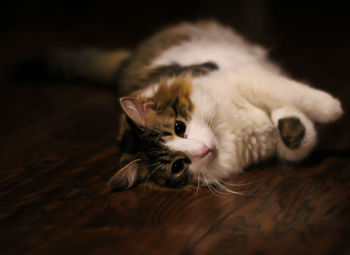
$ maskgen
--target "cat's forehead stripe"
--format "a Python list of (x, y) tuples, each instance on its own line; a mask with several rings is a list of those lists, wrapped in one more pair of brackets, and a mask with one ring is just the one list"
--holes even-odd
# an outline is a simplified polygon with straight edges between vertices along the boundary
[(164, 116), (171, 118), (179, 116), (185, 119), (189, 119), (190, 115), (193, 110), (193, 104), (190, 98), (192, 89), (192, 85), (191, 81), (187, 78), (178, 78), (173, 82), (169, 85), (167, 84), (167, 80), (165, 80), (161, 83), (159, 88), (152, 98), (157, 106), (157, 112), (163, 113), (158, 116), (164, 119)]

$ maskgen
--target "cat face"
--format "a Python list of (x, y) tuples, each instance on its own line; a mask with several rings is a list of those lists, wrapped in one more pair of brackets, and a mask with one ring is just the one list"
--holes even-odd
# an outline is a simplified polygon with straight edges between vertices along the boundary
[(156, 92), (152, 97), (139, 99), (131, 97), (125, 97), (120, 100), (125, 116), (124, 123), (125, 127), (120, 145), (122, 152), (119, 171), (111, 178), (108, 184), (111, 188), (128, 188), (141, 181), (171, 188), (179, 188), (198, 183), (203, 181), (201, 177), (215, 160), (217, 153), (215, 134), (212, 129), (212, 121), (193, 116), (194, 106), (190, 98), (192, 85), (187, 79), (177, 79), (171, 85), (161, 84)]

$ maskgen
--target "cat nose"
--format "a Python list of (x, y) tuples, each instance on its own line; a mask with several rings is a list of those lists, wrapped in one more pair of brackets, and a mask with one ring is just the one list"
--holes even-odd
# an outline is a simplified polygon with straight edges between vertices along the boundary
[(204, 157), (211, 152), (212, 152), (212, 149), (210, 148), (205, 145), (204, 145), (202, 149), (200, 157), (203, 158)]

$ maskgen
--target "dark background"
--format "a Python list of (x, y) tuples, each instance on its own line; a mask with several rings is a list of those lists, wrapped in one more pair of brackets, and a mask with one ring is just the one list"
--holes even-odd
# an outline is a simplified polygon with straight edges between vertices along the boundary
[[(135, 1), (25, 1), (2, 2), (0, 11), (0, 254), (223, 254), (350, 254), (349, 240), (350, 234), (350, 158), (349, 113), (350, 77), (349, 73), (350, 41), (348, 7), (337, 1), (252, 1), (171, 1), (139, 3)], [(115, 172), (119, 151), (115, 139), (118, 128), (117, 96), (110, 90), (87, 87), (74, 82), (27, 80), (9, 76), (14, 66), (32, 57), (49, 53), (58, 48), (78, 49), (83, 47), (132, 48), (158, 29), (184, 20), (195, 21), (200, 19), (214, 19), (233, 27), (249, 39), (265, 46), (270, 51), (271, 57), (296, 79), (306, 81), (316, 87), (327, 90), (342, 101), (345, 113), (342, 119), (333, 124), (319, 126), (319, 145), (306, 161), (295, 165), (275, 160), (253, 167), (245, 174), (230, 178), (233, 183), (254, 182), (249, 186), (237, 187), (238, 191), (257, 194), (254, 196), (214, 195), (204, 188), (196, 196), (191, 192), (172, 192), (150, 191), (140, 187), (123, 192), (106, 192), (106, 181)]]
[[(132, 48), (149, 35), (168, 25), (175, 24), (180, 21), (194, 21), (204, 19), (214, 19), (233, 27), (251, 40), (261, 44), (269, 49), (273, 58), (283, 65), (292, 65), (287, 58), (293, 58), (294, 63), (306, 61), (305, 55), (313, 56), (317, 65), (326, 65), (327, 71), (335, 75), (347, 73), (347, 67), (341, 63), (350, 56), (348, 44), (349, 40), (349, 20), (346, 5), (336, 1), (280, 1), (276, 0), (202, 1), (171, 1), (139, 3), (131, 1), (95, 1), (91, 0), (83, 1), (40, 1), (7, 1), (1, 9), (2, 42), (3, 48), (2, 56), (10, 62), (17, 61), (13, 54), (26, 55), (33, 55), (44, 52), (49, 52), (56, 48), (79, 48), (89, 46), (109, 48)], [(306, 74), (311, 70), (307, 71), (295, 64), (290, 68), (286, 68), (299, 78), (308, 79)], [(289, 54), (293, 51), (293, 56), (281, 56)], [(12, 53), (8, 48), (17, 49)], [(309, 69), (318, 68), (313, 64)], [(325, 82), (316, 80), (317, 84)], [(328, 52), (322, 55), (323, 50)], [(295, 53), (297, 47), (299, 52)]]

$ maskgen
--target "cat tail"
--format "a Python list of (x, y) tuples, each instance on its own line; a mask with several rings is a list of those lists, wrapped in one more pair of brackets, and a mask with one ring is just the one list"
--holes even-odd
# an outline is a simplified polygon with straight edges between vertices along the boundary
[(17, 80), (33, 80), (37, 81), (60, 80), (76, 81), (87, 82), (91, 84), (102, 85), (105, 87), (116, 87), (116, 77), (119, 69), (122, 65), (130, 56), (131, 52), (127, 50), (117, 50), (111, 51), (96, 49), (84, 49), (79, 51), (67, 50), (59, 50), (49, 55), (36, 57), (25, 61), (13, 69), (11, 77)]
[(49, 64), (52, 71), (56, 73), (61, 73), (67, 79), (76, 79), (100, 83), (108, 85), (109, 84), (113, 85), (116, 81), (116, 77), (117, 71), (123, 62), (130, 56), (130, 52), (126, 50), (105, 51), (94, 49), (86, 49), (78, 51), (58, 51), (55, 56)]

